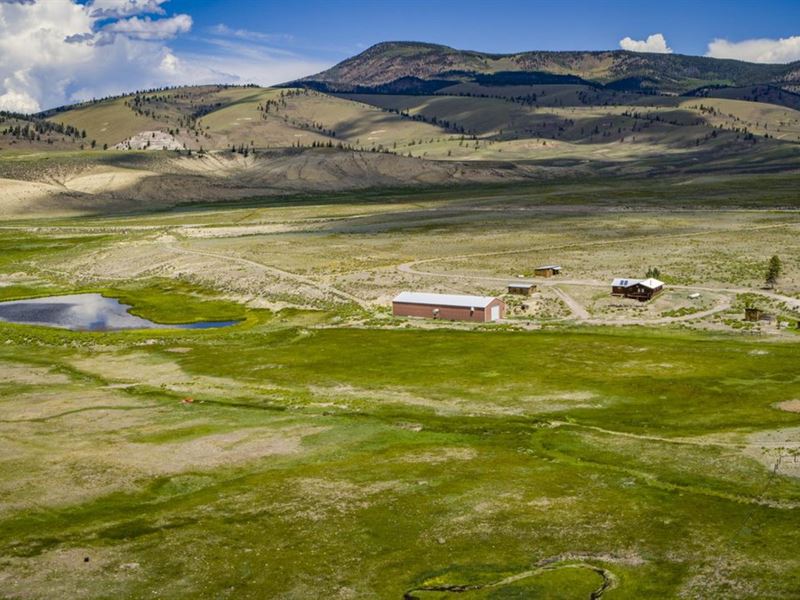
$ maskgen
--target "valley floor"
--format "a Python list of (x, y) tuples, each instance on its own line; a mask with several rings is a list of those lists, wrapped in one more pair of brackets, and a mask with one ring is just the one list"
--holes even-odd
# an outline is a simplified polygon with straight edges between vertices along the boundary
[[(227, 329), (88, 333), (0, 323), (0, 596), (10, 598), (206, 597), (225, 598), (739, 598), (794, 597), (800, 585), (796, 551), (800, 526), (800, 422), (798, 384), (800, 293), (800, 227), (795, 178), (776, 176), (662, 181), (611, 180), (256, 199), (226, 206), (198, 205), (163, 212), (6, 222), (0, 229), (0, 300), (97, 290), (131, 305), (136, 314), (161, 323), (236, 319), (242, 323)], [(562, 277), (533, 279), (540, 288), (529, 300), (513, 299), (503, 324), (474, 325), (393, 319), (389, 299), (401, 290), (504, 294), (506, 283), (548, 262), (564, 266)], [(657, 267), (669, 290), (645, 305), (609, 297), (612, 276), (641, 276)], [(775, 289), (763, 289), (765, 262), (775, 253), (783, 259), (784, 271)], [(753, 304), (779, 318), (770, 322), (745, 323), (742, 310)]]

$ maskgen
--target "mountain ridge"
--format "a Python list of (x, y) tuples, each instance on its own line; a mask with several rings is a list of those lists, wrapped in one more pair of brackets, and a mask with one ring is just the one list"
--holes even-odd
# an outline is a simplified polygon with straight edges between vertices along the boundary
[(786, 64), (768, 64), (676, 54), (637, 53), (625, 50), (578, 51), (528, 51), (508, 54), (488, 53), (471, 50), (461, 50), (442, 45), (423, 42), (388, 41), (376, 44), (324, 71), (286, 84), (313, 87), (322, 91), (352, 91), (359, 88), (374, 88), (378, 91), (404, 79), (458, 83), (473, 81), (478, 77), (494, 76), (500, 73), (536, 73), (579, 77), (587, 84), (608, 85), (627, 80), (638, 80), (646, 84), (640, 89), (669, 94), (684, 94), (696, 89), (711, 86), (785, 85), (800, 84), (800, 61)]

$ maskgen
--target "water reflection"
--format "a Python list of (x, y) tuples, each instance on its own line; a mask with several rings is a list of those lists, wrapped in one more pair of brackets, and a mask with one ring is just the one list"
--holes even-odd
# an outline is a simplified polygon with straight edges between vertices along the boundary
[(130, 306), (121, 303), (115, 299), (105, 297), (97, 293), (87, 293), (3, 302), (0, 302), (0, 321), (28, 324), (44, 325), (69, 329), (76, 331), (113, 331), (131, 329), (202, 329), (224, 327), (236, 324), (238, 321), (208, 321), (195, 323), (166, 325), (156, 323), (129, 313)]

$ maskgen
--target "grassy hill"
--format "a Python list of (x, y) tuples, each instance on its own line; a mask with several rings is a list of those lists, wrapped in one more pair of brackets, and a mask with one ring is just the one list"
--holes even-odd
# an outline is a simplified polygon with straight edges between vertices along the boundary
[(154, 206), (309, 191), (527, 180), (601, 173), (620, 175), (789, 171), (800, 165), (800, 101), (797, 65), (758, 65), (693, 57), (615, 52), (527, 53), (516, 55), (490, 55), (425, 44), (383, 43), (321, 74), (284, 87), (206, 85), (143, 91), (59, 108), (33, 116), (0, 114), (0, 213), (19, 215), (35, 204), (38, 211), (91, 212), (104, 203), (125, 210), (135, 201)]
[[(395, 143), (444, 134), (444, 129), (385, 111), (368, 104), (341, 99), (310, 90), (219, 86), (197, 86), (146, 93), (138, 93), (55, 110), (40, 116), (53, 126), (85, 131), (87, 139), (95, 140), (98, 146), (124, 146), (137, 135), (160, 132), (173, 139), (177, 148), (197, 150), (218, 150), (239, 147), (267, 149), (297, 146), (344, 145), (368, 149), (387, 148)], [(156, 143), (152, 149), (160, 149)]]

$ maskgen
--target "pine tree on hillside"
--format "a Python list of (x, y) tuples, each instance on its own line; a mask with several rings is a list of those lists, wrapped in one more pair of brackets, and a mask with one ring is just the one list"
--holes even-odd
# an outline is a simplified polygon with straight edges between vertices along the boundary
[(765, 277), (765, 282), (768, 287), (774, 287), (776, 284), (782, 272), (782, 264), (780, 259), (776, 254), (770, 259)]

